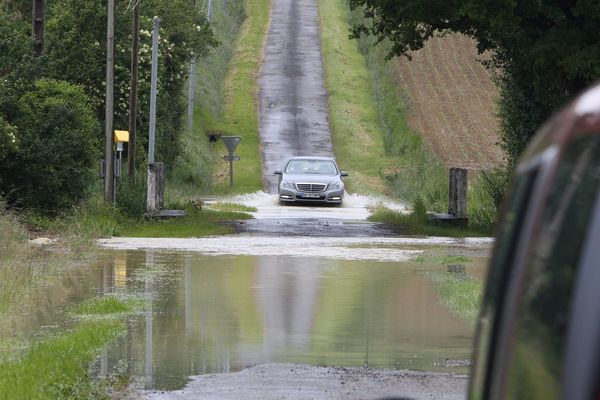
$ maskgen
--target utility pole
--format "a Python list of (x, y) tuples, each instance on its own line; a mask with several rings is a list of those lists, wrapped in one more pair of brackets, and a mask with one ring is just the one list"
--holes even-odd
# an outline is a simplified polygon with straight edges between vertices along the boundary
[(156, 126), (156, 109), (158, 62), (158, 47), (159, 35), (160, 19), (156, 15), (153, 19), (152, 48), (151, 84), (150, 115), (149, 137), (148, 160), (148, 164), (154, 163), (155, 130)]
[(34, 52), (35, 56), (41, 56), (44, 50), (45, 44), (45, 0), (33, 0), (32, 19), (32, 30), (34, 45)]
[(222, 10), (223, 14), (226, 14), (227, 8), (227, 0), (223, 0), (222, 3)]
[(213, 0), (209, 0), (208, 3), (208, 7), (207, 16), (209, 23), (212, 19), (213, 11)]
[(137, 79), (138, 71), (139, 49), (139, 33), (140, 27), (139, 20), (140, 16), (141, 0), (137, 0), (136, 4), (133, 11), (132, 34), (131, 67), (130, 94), (129, 99), (129, 133), (128, 156), (128, 178), (135, 178), (136, 148), (136, 126), (137, 104)]
[(105, 163), (104, 186), (104, 198), (106, 202), (113, 203), (114, 199), (113, 174), (114, 174), (113, 145), (113, 130), (114, 108), (114, 36), (115, 14), (115, 0), (108, 0), (107, 33), (107, 48), (106, 71), (105, 128)]
[[(195, 54), (191, 61), (190, 66), (189, 79), (188, 102), (188, 130), (191, 132), (193, 125), (193, 112), (195, 97), (195, 85), (196, 63), (196, 57)], [(194, 14), (196, 10), (196, 1), (192, 0), (192, 3)]]

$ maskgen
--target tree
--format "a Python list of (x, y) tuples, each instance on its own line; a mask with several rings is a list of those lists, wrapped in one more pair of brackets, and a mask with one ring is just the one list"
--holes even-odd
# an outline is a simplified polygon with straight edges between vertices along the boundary
[(596, 0), (446, 0), (349, 0), (352, 9), (361, 8), (366, 18), (364, 23), (352, 29), (352, 37), (358, 37), (365, 34), (374, 34), (380, 41), (388, 37), (392, 43), (391, 55), (408, 56), (410, 51), (423, 47), (425, 41), (434, 35), (451, 31), (465, 34), (477, 40), (479, 52), (491, 51), (492, 59), (488, 65), (496, 71), (501, 92), (499, 108), (503, 146), (508, 154), (510, 163), (514, 163), (535, 131), (543, 121), (569, 98), (600, 78), (600, 3)]
[(9, 202), (50, 214), (72, 206), (82, 199), (94, 178), (94, 168), (100, 148), (98, 137), (99, 126), (94, 116), (89, 100), (80, 87), (61, 81), (43, 79), (36, 82), (32, 91), (27, 92), (19, 101), (19, 113), (16, 123), (19, 132), (4, 122), (1, 128), (6, 134), (8, 145), (2, 147), (6, 150), (4, 157), (0, 159), (0, 169), (2, 176), (0, 183), (0, 190)]

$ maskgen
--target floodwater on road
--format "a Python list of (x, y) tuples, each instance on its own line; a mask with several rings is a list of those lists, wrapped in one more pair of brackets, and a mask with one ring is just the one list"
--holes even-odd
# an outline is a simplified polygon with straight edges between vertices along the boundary
[(100, 243), (106, 248), (106, 266), (97, 270), (102, 274), (103, 290), (108, 293), (126, 288), (145, 298), (147, 311), (129, 319), (126, 336), (103, 352), (97, 367), (101, 375), (114, 371), (127, 374), (141, 387), (158, 390), (176, 390), (185, 386), (190, 377), (211, 373), (234, 372), (256, 365), (270, 363), (288, 363), (321, 366), (366, 367), (377, 369), (403, 369), (467, 374), (472, 350), (473, 325), (448, 306), (434, 277), (440, 274), (459, 281), (472, 278), (483, 280), (491, 242), (484, 239), (408, 238), (297, 238), (237, 236), (226, 238), (182, 239), (157, 239), (113, 238)]

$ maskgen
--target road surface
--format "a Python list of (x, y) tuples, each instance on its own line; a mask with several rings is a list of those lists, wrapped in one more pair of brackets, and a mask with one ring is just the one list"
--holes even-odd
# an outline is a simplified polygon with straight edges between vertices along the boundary
[(333, 156), (328, 120), (327, 92), (324, 86), (320, 42), (318, 15), (316, 0), (272, 0), (271, 23), (264, 53), (264, 62), (260, 76), (260, 93), (259, 112), (263, 165), (263, 174), (266, 190), (271, 193), (277, 193), (277, 177), (272, 173), (277, 169), (281, 169), (284, 160), (294, 155)]

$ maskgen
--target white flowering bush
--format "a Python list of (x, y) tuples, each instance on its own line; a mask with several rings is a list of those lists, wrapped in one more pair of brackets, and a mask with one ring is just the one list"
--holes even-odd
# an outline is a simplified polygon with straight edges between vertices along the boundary
[[(188, 76), (189, 63), (194, 55), (199, 56), (207, 53), (211, 47), (216, 46), (211, 27), (196, 8), (194, 12), (190, 0), (149, 0), (141, 7), (138, 82), (138, 153), (143, 157), (146, 151), (149, 116), (151, 66), (152, 54), (152, 16), (157, 15), (161, 18), (159, 48), (156, 158), (167, 163), (172, 162), (178, 153), (178, 138), (182, 130), (183, 116), (186, 110), (186, 101), (183, 95)], [(104, 118), (106, 30), (106, 5), (104, 0), (57, 0), (48, 4), (51, 16), (47, 23), (47, 48), (48, 62), (46, 75), (82, 85), (90, 98), (101, 123)], [(123, 5), (117, 4), (115, 41), (115, 129), (127, 129), (129, 116), (130, 68), (131, 52), (131, 12)]]
[(9, 153), (16, 150), (18, 146), (16, 128), (7, 122), (0, 116), (0, 159), (4, 159), (5, 156)]

